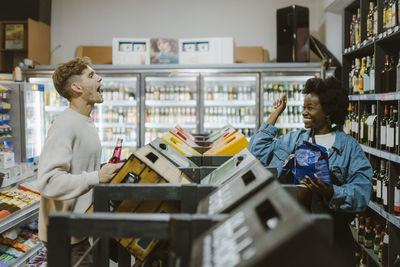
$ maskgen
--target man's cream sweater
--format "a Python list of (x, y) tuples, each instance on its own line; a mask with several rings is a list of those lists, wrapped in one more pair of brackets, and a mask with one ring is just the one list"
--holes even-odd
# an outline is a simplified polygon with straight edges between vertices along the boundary
[[(56, 211), (63, 212), (77, 212), (81, 213), (85, 212), (92, 202), (92, 188), (95, 184), (99, 183), (98, 172), (100, 168), (101, 152), (101, 145), (97, 131), (91, 118), (83, 115), (67, 107), (55, 120), (49, 131), (39, 159), (38, 178), (41, 196), (39, 215), (39, 238), (43, 241), (47, 242), (47, 227), (49, 214)], [(79, 242), (81, 239), (72, 238), (71, 243)]]

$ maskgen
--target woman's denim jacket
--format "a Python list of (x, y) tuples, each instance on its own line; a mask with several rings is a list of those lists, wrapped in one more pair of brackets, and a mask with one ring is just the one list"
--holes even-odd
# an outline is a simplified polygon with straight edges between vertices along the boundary
[[(338, 179), (338, 185), (333, 185), (334, 193), (329, 205), (330, 209), (348, 212), (358, 212), (362, 211), (367, 207), (372, 191), (371, 179), (373, 173), (371, 165), (360, 146), (355, 139), (341, 131), (337, 130), (334, 145), (328, 150), (329, 156), (329, 166), (331, 173)], [(250, 152), (266, 166), (276, 167), (278, 170), (278, 178), (282, 171), (282, 166), (289, 155), (295, 152), (298, 146), (302, 144), (303, 140), (309, 140), (311, 129), (306, 130), (304, 129), (294, 131), (275, 139), (278, 129), (271, 125), (264, 122), (262, 126), (250, 140), (249, 148)]]

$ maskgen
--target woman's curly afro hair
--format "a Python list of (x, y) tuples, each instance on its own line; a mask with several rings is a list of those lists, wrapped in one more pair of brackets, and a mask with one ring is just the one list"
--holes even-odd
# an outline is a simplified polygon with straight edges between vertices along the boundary
[(330, 118), (331, 122), (341, 129), (345, 121), (348, 112), (347, 108), (349, 103), (348, 95), (348, 91), (342, 87), (341, 82), (337, 79), (333, 77), (326, 78), (328, 79), (312, 78), (308, 79), (302, 92), (304, 94), (315, 93), (319, 98), (320, 103), (325, 114)]

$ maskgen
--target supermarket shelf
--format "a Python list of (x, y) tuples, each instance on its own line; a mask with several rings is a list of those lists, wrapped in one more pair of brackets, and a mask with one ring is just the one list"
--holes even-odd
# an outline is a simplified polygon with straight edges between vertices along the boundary
[(394, 154), (384, 151), (374, 148), (364, 145), (360, 144), (360, 145), (364, 151), (365, 152), (381, 158), (392, 161), (398, 163), (400, 163), (400, 156), (395, 154)]
[(348, 56), (355, 57), (371, 55), (374, 51), (374, 40), (372, 39), (368, 40), (365, 40), (361, 43), (348, 48), (344, 49), (344, 56)]
[(381, 33), (378, 37), (377, 42), (380, 43), (384, 43), (386, 44), (391, 43), (398, 46), (398, 41), (400, 41), (400, 28), (399, 26), (395, 26), (393, 29), (389, 29), (383, 33)]
[(264, 83), (265, 82), (277, 81), (280, 82), (306, 82), (309, 78), (313, 78), (316, 76), (311, 75), (309, 76), (263, 76)]
[(22, 256), (18, 258), (17, 259), (16, 261), (9, 265), (9, 267), (23, 267), (34, 257), (39, 254), (42, 248), (43, 248), (43, 244), (40, 242), (35, 246), (33, 247), (27, 252)]
[(209, 100), (206, 100), (204, 103), (206, 107), (209, 106), (216, 106), (221, 107), (219, 106), (232, 107), (237, 106), (241, 107), (248, 106), (254, 106), (256, 105), (256, 101), (248, 101), (234, 100), (216, 101), (218, 100), (213, 101)]
[(45, 112), (61, 112), (65, 110), (65, 109), (69, 107), (67, 106), (45, 106)]
[[(251, 124), (237, 123), (228, 123), (231, 125), (235, 128), (255, 128), (256, 126), (255, 124)], [(209, 124), (205, 123), (204, 126), (204, 128), (211, 129), (217, 129), (222, 127), (220, 126), (225, 124), (224, 123), (216, 124)]]
[[(135, 141), (131, 141), (127, 142), (124, 141), (123, 144), (123, 148), (126, 147), (136, 147), (137, 143)], [(101, 142), (102, 147), (103, 146), (108, 146), (113, 147), (117, 144), (116, 143), (115, 141), (108, 141), (106, 142)]]
[(100, 123), (96, 122), (95, 125), (98, 128), (111, 128), (115, 127), (128, 128), (136, 128), (137, 126), (136, 124), (120, 123), (104, 123), (106, 122)]
[[(303, 106), (304, 102), (302, 101), (287, 101), (287, 106)], [(272, 106), (274, 102), (275, 101), (264, 101), (264, 106)]]
[(277, 128), (304, 128), (304, 123), (276, 123), (275, 126)]
[(257, 81), (257, 77), (255, 76), (236, 76), (224, 77), (220, 76), (218, 77), (204, 77), (204, 83), (213, 82), (225, 82), (223, 83), (230, 82), (255, 82)]
[(373, 259), (373, 260), (377, 266), (382, 266), (381, 262), (379, 260), (378, 255), (375, 254), (373, 250), (373, 249), (366, 248), (365, 245), (358, 243), (358, 234), (355, 229), (351, 226), (349, 226), (353, 236), (353, 238), (357, 244), (359, 244), (362, 248), (368, 255), (369, 257)]
[(34, 218), (38, 216), (39, 210), (39, 206), (40, 202), (38, 202), (33, 204), (28, 207), (13, 213), (6, 217), (0, 220), (0, 233), (1, 233), (21, 223), (29, 221)]
[[(178, 124), (176, 123), (166, 123), (168, 124), (162, 123), (145, 123), (145, 128), (165, 129), (167, 129), (175, 127)], [(192, 129), (196, 128), (196, 124), (179, 124), (179, 126), (185, 129)], [(221, 128), (221, 126), (220, 124), (218, 128)]]
[(101, 106), (131, 106), (136, 107), (137, 105), (137, 104), (136, 100), (107, 100), (102, 103)]
[(159, 107), (195, 107), (197, 103), (196, 104), (196, 100), (177, 101), (165, 100), (146, 100), (145, 103), (146, 106)]
[(390, 222), (396, 227), (399, 229), (400, 229), (400, 218), (391, 214), (383, 209), (380, 205), (372, 201), (370, 201), (368, 205), (368, 206), (381, 216)]
[(400, 100), (400, 92), (390, 92), (392, 93), (373, 94), (352, 95), (349, 95), (349, 100), (352, 101), (387, 101)]

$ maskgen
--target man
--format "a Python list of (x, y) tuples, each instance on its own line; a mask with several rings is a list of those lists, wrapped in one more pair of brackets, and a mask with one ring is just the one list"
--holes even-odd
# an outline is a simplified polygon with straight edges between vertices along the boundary
[[(53, 75), (53, 83), (58, 93), (69, 101), (69, 107), (58, 116), (49, 130), (39, 161), (38, 178), (41, 195), (39, 214), (39, 237), (47, 246), (47, 227), (49, 214), (53, 212), (77, 212), (84, 213), (92, 202), (92, 189), (97, 183), (108, 183), (122, 164), (106, 164), (100, 170), (101, 148), (99, 137), (90, 114), (96, 104), (103, 102), (103, 97), (100, 90), (102, 78), (91, 67), (89, 58), (85, 57), (72, 60), (57, 67)], [(76, 262), (90, 246), (87, 238), (79, 238), (71, 237), (71, 245), (72, 263)], [(90, 256), (81, 263), (85, 265), (90, 264), (92, 260)]]

